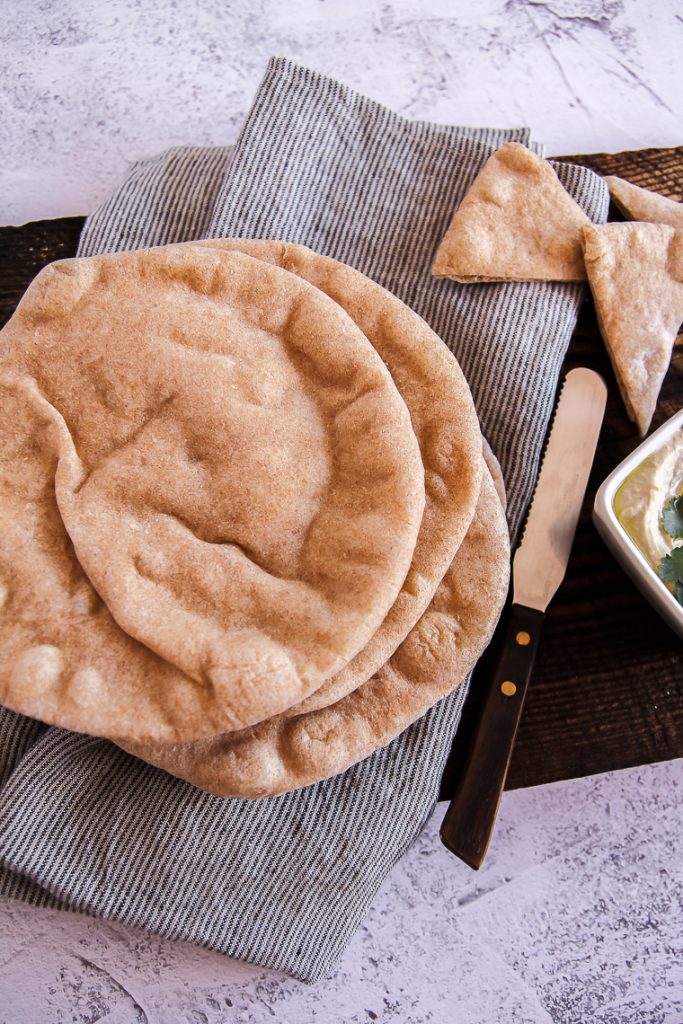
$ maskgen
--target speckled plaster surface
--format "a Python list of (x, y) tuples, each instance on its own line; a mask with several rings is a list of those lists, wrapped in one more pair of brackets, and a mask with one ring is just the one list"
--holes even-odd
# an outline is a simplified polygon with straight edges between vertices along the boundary
[[(172, 1022), (388, 1022), (418, 1024), (679, 1024), (683, 1021), (683, 851), (681, 845), (681, 761), (507, 794), (487, 865), (476, 875), (449, 855), (437, 840), (442, 806), (383, 888), (331, 979), (313, 988), (213, 953), (85, 917), (0, 901), (0, 1024)], [(362, 0), (106, 0), (0, 0), (0, 223), (89, 211), (120, 177), (128, 163), (175, 143), (232, 142), (270, 54), (283, 54), (339, 78), (409, 116), (469, 124), (528, 124), (552, 154), (682, 143), (683, 13), (676, 0)]]
[(34, 909), (10, 900), (0, 901), (0, 1021), (4, 1024), (31, 1024), (39, 1022), (217, 1024), (221, 1022), (319, 1024), (566, 1024), (678, 1024), (683, 1020), (683, 842), (681, 824), (683, 760), (505, 794), (489, 858), (479, 873), (472, 872), (440, 846), (438, 829), (446, 805), (440, 805), (422, 835), (389, 877), (332, 977), (313, 987), (182, 943), (173, 943), (121, 926), (63, 912)]
[(60, 0), (0, 0), (0, 222), (15, 223), (38, 217), (88, 212), (121, 176), (129, 162), (176, 143), (224, 144), (234, 139), (270, 54), (284, 55), (339, 78), (411, 117), (475, 125), (529, 125), (553, 154), (680, 144), (682, 132), (683, 26), (679, 0), (329, 0)]

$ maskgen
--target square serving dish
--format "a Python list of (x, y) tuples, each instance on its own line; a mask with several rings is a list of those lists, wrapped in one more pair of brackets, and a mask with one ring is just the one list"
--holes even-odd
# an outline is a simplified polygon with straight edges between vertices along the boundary
[(683, 409), (681, 409), (632, 452), (603, 482), (596, 495), (593, 512), (593, 518), (596, 528), (610, 550), (646, 598), (663, 618), (679, 635), (683, 638), (683, 608), (674, 595), (659, 578), (655, 570), (636, 544), (618, 518), (615, 508), (615, 497), (622, 484), (648, 457), (669, 441), (672, 436), (683, 429)]

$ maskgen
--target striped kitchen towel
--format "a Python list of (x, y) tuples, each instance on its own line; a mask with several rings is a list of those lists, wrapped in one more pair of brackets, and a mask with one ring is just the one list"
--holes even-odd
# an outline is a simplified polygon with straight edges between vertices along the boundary
[[(416, 837), (433, 808), (466, 691), (464, 684), (389, 745), (341, 775), (291, 794), (257, 801), (221, 800), (135, 759), (106, 741), (42, 726), (0, 709), (0, 815), (1, 891), (11, 896), (98, 914), (199, 944), (312, 981), (329, 973), (389, 870)], [(466, 286), (430, 277), (432, 257), (454, 210), (485, 160), (505, 141), (529, 142), (528, 131), (460, 128), (407, 120), (340, 84), (281, 58), (271, 61), (234, 148), (177, 148), (132, 167), (124, 184), (86, 221), (79, 255), (207, 237), (277, 238), (298, 242), (354, 266), (399, 296), (429, 322), (457, 356), (470, 382), (484, 430), (500, 460), (508, 487), (510, 526), (515, 535), (531, 494), (563, 359), (583, 292), (574, 284), (518, 283)], [(586, 168), (557, 165), (563, 184), (594, 221), (606, 220), (608, 200), (604, 182)]]

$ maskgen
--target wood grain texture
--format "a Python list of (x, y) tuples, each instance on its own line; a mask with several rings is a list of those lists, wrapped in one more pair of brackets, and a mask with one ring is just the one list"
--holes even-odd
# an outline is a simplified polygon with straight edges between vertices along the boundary
[(638, 186), (655, 191), (673, 200), (683, 201), (683, 146), (671, 148), (654, 148), (616, 153), (603, 153), (562, 157), (558, 159), (583, 165), (592, 169), (603, 175), (615, 175), (625, 179)]
[[(653, 611), (603, 545), (591, 522), (591, 510), (596, 489), (605, 477), (640, 442), (635, 428), (626, 416), (606, 351), (600, 337), (591, 299), (583, 307), (563, 371), (583, 364), (601, 373), (609, 386), (607, 412), (566, 578), (549, 608), (507, 778), (507, 787), (513, 789), (683, 756), (683, 648), (678, 638)], [(84, 218), (64, 218), (0, 229), (0, 324), (7, 320), (31, 279), (47, 262), (74, 255)], [(683, 147), (669, 149), (563, 158), (621, 177), (680, 201), (683, 196)], [(468, 696), (453, 753), (443, 779), (441, 799), (449, 798), (461, 769), (483, 694), (476, 680), (491, 674), (493, 652), (484, 658)], [(683, 405), (683, 347), (679, 337), (651, 429), (656, 428)]]

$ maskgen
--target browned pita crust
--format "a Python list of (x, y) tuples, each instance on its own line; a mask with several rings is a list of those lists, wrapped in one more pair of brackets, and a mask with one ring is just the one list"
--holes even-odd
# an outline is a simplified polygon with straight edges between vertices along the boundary
[(432, 271), (435, 277), (446, 277), (463, 283), (525, 280), (585, 281), (580, 229), (591, 221), (568, 194), (549, 163), (519, 143), (506, 143), (484, 165), (455, 214), (437, 252)]
[(360, 330), (335, 302), (291, 273), (240, 254), (178, 246), (53, 264), (38, 276), (2, 335), (3, 416), (0, 425), (0, 482), (4, 525), (0, 569), (6, 600), (0, 633), (0, 700), (11, 708), (68, 728), (138, 742), (175, 742), (249, 725), (300, 701), (358, 652), (380, 624), (399, 592), (412, 558), (424, 503), (422, 462), (407, 410), (381, 360)]
[(585, 262), (602, 335), (609, 353), (628, 414), (643, 435), (647, 433), (662, 383), (668, 367), (675, 338), (683, 317), (683, 232), (667, 225), (632, 222), (588, 227), (584, 229)]
[(608, 186), (612, 199), (621, 213), (633, 220), (647, 222), (667, 224), (676, 228), (683, 228), (683, 204), (663, 196), (658, 193), (640, 187), (616, 176), (606, 176), (605, 180)]
[[(436, 702), (462, 682), (490, 640), (507, 593), (509, 570), (509, 541), (504, 514), (490, 474), (485, 469), (477, 511), (464, 540), (427, 611), (389, 661), (371, 679), (334, 704), (296, 717), (278, 717), (245, 731), (185, 745), (144, 749), (144, 759), (218, 796), (256, 798), (286, 792), (337, 774), (391, 741)], [(140, 753), (132, 746), (127, 747), (131, 753)]]
[(482, 445), (484, 462), (490, 473), (495, 489), (504, 511), (507, 507), (507, 497), (504, 480), (500, 464), (493, 452), (486, 438), (482, 436)]
[(408, 408), (421, 451), (425, 472), (426, 504), (411, 566), (397, 599), (371, 640), (346, 666), (287, 714), (297, 714), (333, 703), (367, 680), (387, 661), (427, 607), (456, 552), (472, 520), (481, 482), (480, 431), (470, 390), (454, 357), (425, 321), (389, 292), (353, 269), (301, 246), (275, 241), (220, 240), (200, 243), (240, 251), (278, 265), (308, 281), (334, 299), (354, 320), (384, 360)]

